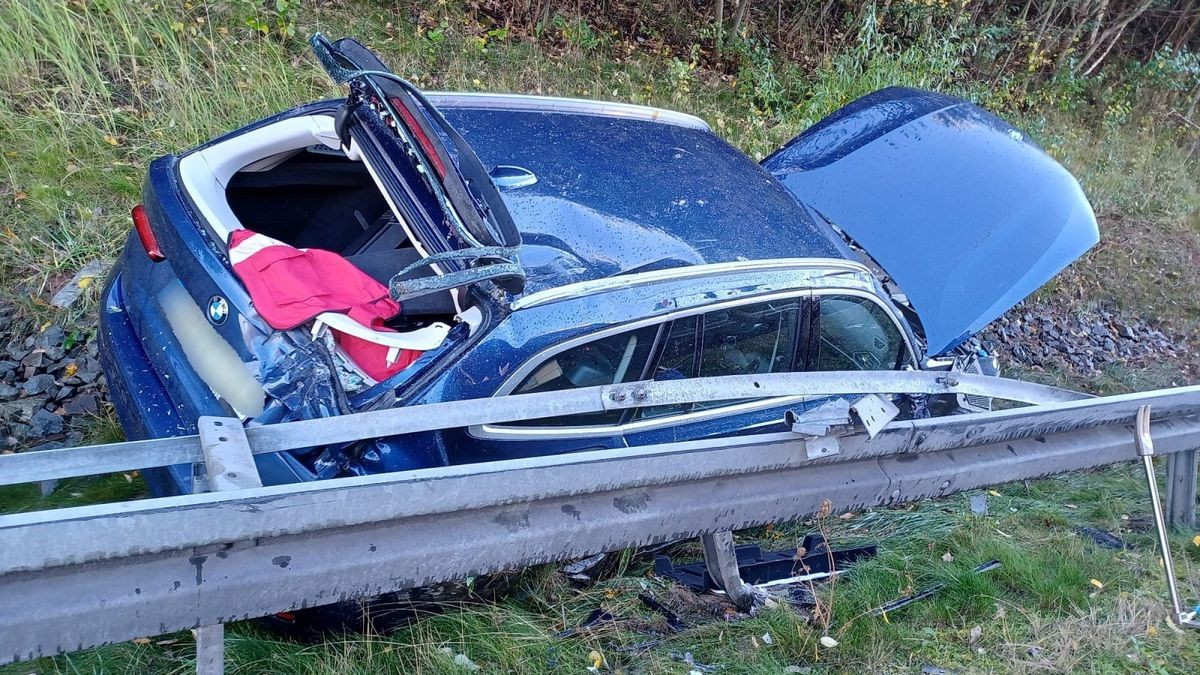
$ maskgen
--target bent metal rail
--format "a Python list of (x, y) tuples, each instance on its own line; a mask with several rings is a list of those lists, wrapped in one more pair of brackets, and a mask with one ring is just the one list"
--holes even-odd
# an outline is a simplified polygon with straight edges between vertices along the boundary
[[(1151, 405), (1156, 453), (1170, 455), (1180, 483), (1166, 501), (1180, 514), (1195, 507), (1195, 449), (1200, 447), (1200, 386), (1093, 399), (1041, 385), (954, 373), (870, 372), (785, 374), (642, 383), (403, 408), (247, 429), (243, 438), (238, 421), (202, 417), (198, 436), (0, 456), (0, 485), (179, 463), (226, 461), (216, 475), (218, 492), (0, 516), (0, 664), (143, 636), (243, 619), (600, 552), (748, 527), (810, 515), (827, 499), (839, 511), (945, 496), (954, 492), (1136, 459), (1133, 424), (1139, 406)], [(977, 394), (1033, 403), (1027, 407), (939, 418), (890, 422), (872, 437), (859, 427), (834, 427), (827, 438), (787, 432), (550, 456), (268, 487), (240, 481), (233, 467), (254, 473), (251, 454), (440, 428), (450, 419), (456, 427), (625, 407), (740, 398), (873, 393)]]

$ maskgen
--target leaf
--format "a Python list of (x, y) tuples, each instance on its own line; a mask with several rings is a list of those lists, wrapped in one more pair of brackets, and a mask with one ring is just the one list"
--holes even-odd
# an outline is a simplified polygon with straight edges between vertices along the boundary
[(1089, 583), (1093, 586), (1098, 589), (1104, 588), (1104, 584), (1097, 579), (1092, 578), (1094, 579), (1090, 579)]
[(987, 493), (992, 496), (995, 497), (1001, 497), (1002, 495), (998, 491), (992, 490), (988, 490)]
[(596, 650), (591, 650), (588, 656), (589, 661), (592, 667), (598, 669), (604, 665), (604, 660), (602, 654)]
[(143, 637), (141, 638), (136, 638), (130, 641), (134, 644), (139, 645), (148, 645), (152, 641), (148, 638)]
[(1200, 535), (1195, 535), (1197, 536), (1193, 537), (1192, 542), (1195, 546), (1200, 547)]
[(973, 644), (979, 640), (982, 634), (982, 629), (980, 625), (976, 625), (969, 630), (968, 640), (969, 644)]
[(119, 145), (119, 141), (115, 137), (111, 135), (104, 135), (103, 138), (104, 142), (114, 147)]

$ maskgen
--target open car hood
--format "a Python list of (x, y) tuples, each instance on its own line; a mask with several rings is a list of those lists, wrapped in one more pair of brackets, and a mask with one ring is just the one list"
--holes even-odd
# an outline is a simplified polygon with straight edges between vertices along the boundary
[(762, 162), (801, 202), (813, 208), (860, 244), (901, 287), (921, 319), (930, 356), (952, 349), (1041, 286), (1100, 240), (1093, 211), (1074, 177), (1021, 132), (981, 108), (957, 98), (912, 89), (888, 88), (861, 98), (814, 125)]

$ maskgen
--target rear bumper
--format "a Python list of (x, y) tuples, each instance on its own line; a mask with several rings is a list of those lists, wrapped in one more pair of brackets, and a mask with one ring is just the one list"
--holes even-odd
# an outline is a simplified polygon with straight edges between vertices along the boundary
[[(108, 387), (110, 400), (127, 438), (137, 440), (195, 434), (195, 425), (184, 421), (151, 364), (133, 327), (121, 287), (123, 258), (113, 270), (104, 290), (99, 322), (99, 357)], [(142, 469), (142, 474), (154, 495), (163, 496), (192, 492), (192, 465), (174, 466)]]
[[(196, 434), (196, 418), (203, 415), (225, 416), (230, 415), (192, 369), (157, 304), (156, 290), (162, 286), (161, 280), (152, 283), (151, 278), (166, 274), (175, 282), (168, 263), (151, 264), (132, 239), (105, 285), (98, 333), (100, 360), (108, 384), (110, 399), (128, 439), (135, 440)], [(315, 476), (287, 452), (255, 456), (262, 483), (272, 485), (314, 480)], [(193, 491), (193, 465), (182, 465), (143, 469), (142, 474), (154, 496), (188, 494)]]

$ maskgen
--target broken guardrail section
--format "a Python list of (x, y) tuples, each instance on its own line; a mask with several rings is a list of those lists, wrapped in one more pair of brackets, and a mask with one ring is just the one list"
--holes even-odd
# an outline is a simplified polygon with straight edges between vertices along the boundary
[[(0, 516), (0, 663), (391, 592), (502, 570), (695, 536), (703, 537), (710, 569), (726, 569), (714, 578), (735, 601), (745, 602), (729, 531), (810, 515), (827, 503), (839, 511), (945, 496), (953, 492), (1132, 460), (1136, 457), (1133, 424), (1141, 406), (1152, 405), (1154, 454), (1189, 457), (1194, 485), (1195, 451), (1200, 445), (1200, 386), (1094, 399), (1043, 386), (989, 377), (909, 372), (805, 373), (656, 382), (428, 405), (245, 429), (245, 437), (221, 433), (219, 423), (241, 429), (237, 420), (202, 418), (200, 436), (132, 442), (0, 457), (0, 483), (28, 482), (178, 463), (203, 463), (215, 492)], [(258, 488), (249, 472), (251, 454), (430, 429), (524, 419), (637, 405), (794, 395), (866, 397), (878, 393), (969, 393), (1035, 403), (1025, 407), (928, 419), (863, 423), (881, 412), (869, 401), (848, 424), (837, 418), (820, 437), (810, 425), (788, 432), (549, 456)], [(827, 447), (832, 436), (838, 452), (813, 456), (814, 438)], [(203, 672), (221, 672), (219, 658), (205, 659)]]

